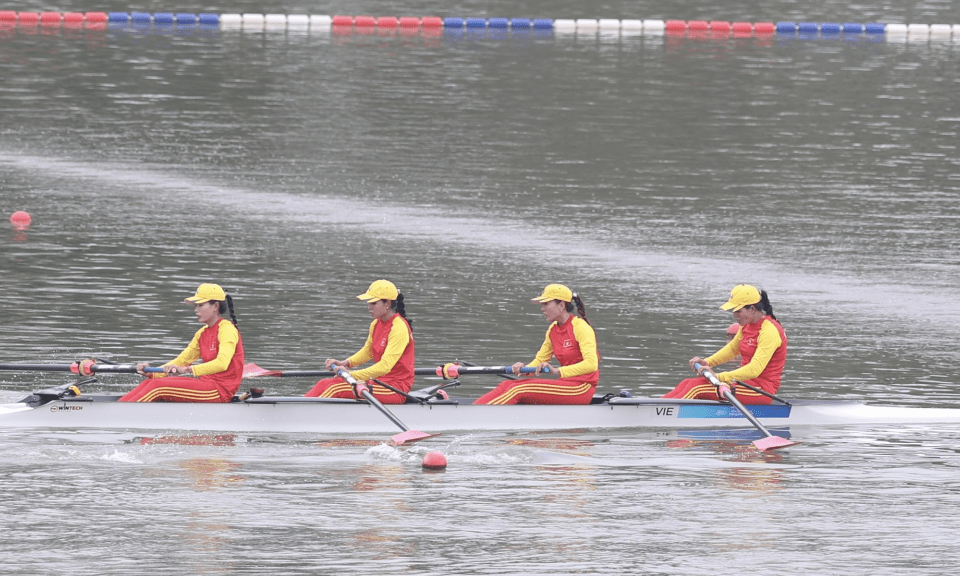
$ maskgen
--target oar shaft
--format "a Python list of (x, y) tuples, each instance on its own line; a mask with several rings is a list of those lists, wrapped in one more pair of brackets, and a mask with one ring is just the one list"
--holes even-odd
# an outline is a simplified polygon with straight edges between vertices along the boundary
[[(461, 375), (480, 374), (514, 374), (512, 366), (466, 366), (454, 364), (449, 365), (427, 368), (414, 368), (414, 374), (418, 376), (438, 376), (446, 378), (456, 378)], [(266, 370), (262, 373), (251, 375), (254, 376), (295, 377), (316, 377), (327, 378), (340, 375), (337, 371), (323, 370)], [(537, 372), (536, 367), (522, 367), (519, 373), (532, 374)], [(550, 369), (543, 369), (540, 373), (549, 373)]]
[(0, 370), (19, 371), (40, 371), (63, 372), (70, 372), (75, 370), (77, 364), (0, 364)]
[[(75, 363), (68, 364), (0, 364), (0, 370), (21, 371), (39, 371), (66, 372), (79, 373), (79, 363)], [(88, 364), (83, 368), (95, 373), (137, 373), (136, 365), (130, 364)], [(163, 372), (162, 368), (156, 367), (146, 367), (143, 371), (149, 373), (159, 373)]]
[(728, 386), (721, 382), (715, 375), (697, 362), (694, 366), (697, 371), (711, 382), (718, 390), (718, 394), (722, 394), (722, 396), (742, 413), (746, 419), (768, 437), (773, 436), (756, 418), (735, 396)]
[(364, 398), (380, 411), (405, 433), (410, 429), (405, 425), (377, 399), (373, 395), (367, 387), (365, 383), (358, 382), (346, 369), (340, 368), (334, 365), (336, 375), (342, 378), (349, 384), (357, 389)]

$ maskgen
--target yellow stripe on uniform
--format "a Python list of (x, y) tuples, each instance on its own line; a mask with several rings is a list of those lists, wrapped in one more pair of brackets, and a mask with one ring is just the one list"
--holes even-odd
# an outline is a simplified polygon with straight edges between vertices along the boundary
[(346, 392), (350, 392), (352, 395), (352, 386), (345, 382), (339, 382), (331, 385), (322, 392), (319, 397), (326, 398), (333, 398), (337, 394)]
[(695, 386), (686, 392), (680, 399), (696, 399), (698, 395), (705, 394), (716, 393), (716, 388), (712, 384), (707, 383)]
[(220, 395), (216, 390), (202, 391), (176, 387), (158, 387), (148, 392), (137, 401), (140, 402), (153, 402), (163, 396), (174, 397), (185, 400), (198, 402), (207, 401), (221, 401)]
[(539, 383), (534, 382), (519, 385), (507, 391), (489, 402), (492, 405), (496, 404), (499, 405), (506, 404), (516, 396), (523, 393), (541, 393), (559, 396), (573, 396), (582, 395), (592, 388), (591, 384), (586, 382), (574, 387), (555, 385), (557, 384)]

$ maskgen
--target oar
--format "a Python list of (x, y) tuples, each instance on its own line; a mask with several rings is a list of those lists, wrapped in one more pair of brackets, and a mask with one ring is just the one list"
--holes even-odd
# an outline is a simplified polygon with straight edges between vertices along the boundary
[(440, 435), (438, 434), (429, 434), (419, 431), (410, 429), (404, 424), (378, 400), (374, 396), (365, 382), (358, 382), (346, 369), (333, 365), (334, 372), (348, 383), (371, 404), (375, 407), (404, 432), (392, 436), (391, 439), (394, 445), (402, 445), (407, 442), (413, 442)]
[[(69, 372), (76, 374), (103, 373), (137, 373), (137, 368), (135, 364), (119, 364), (97, 363), (90, 360), (67, 364), (0, 364), (0, 370), (21, 371), (36, 371)], [(162, 373), (164, 369), (157, 367), (144, 367), (143, 372)]]
[[(433, 375), (448, 379), (453, 379), (462, 375), (477, 374), (495, 374), (508, 375), (513, 373), (512, 366), (483, 366), (448, 364), (432, 368), (414, 368), (414, 374), (420, 376), (429, 376)], [(319, 370), (272, 370), (262, 368), (255, 364), (251, 363), (244, 366), (244, 377), (330, 377), (340, 375), (333, 371)], [(536, 373), (536, 367), (522, 367), (520, 373)], [(549, 370), (543, 370), (540, 372), (549, 372)]]
[[(136, 364), (122, 364), (98, 363), (93, 360), (85, 360), (66, 364), (0, 364), (0, 370), (15, 371), (36, 371), (69, 372), (76, 374), (87, 375), (94, 373), (138, 373)], [(267, 375), (275, 375), (254, 364), (249, 363), (244, 365), (243, 377)], [(143, 368), (143, 373), (163, 373), (163, 369), (159, 367), (148, 367)], [(333, 376), (332, 371), (328, 375)], [(248, 371), (253, 372), (248, 375)]]
[[(463, 361), (457, 361), (464, 366), (469, 367), (477, 367), (477, 365), (469, 362)], [(517, 380), (519, 376), (507, 375), (505, 373), (504, 377), (507, 379), (512, 380)]]
[(762, 389), (749, 384), (740, 380), (736, 380), (736, 383), (745, 387), (753, 391), (779, 402), (784, 405), (789, 406), (793, 406), (789, 401), (785, 400), (774, 394), (768, 392)]
[(801, 443), (791, 441), (775, 435), (771, 434), (735, 396), (728, 385), (722, 382), (711, 372), (699, 363), (695, 363), (694, 368), (700, 375), (708, 379), (717, 389), (718, 395), (724, 398), (740, 411), (757, 429), (765, 435), (765, 438), (753, 441), (753, 443), (759, 450), (763, 451), (770, 450), (792, 446)]

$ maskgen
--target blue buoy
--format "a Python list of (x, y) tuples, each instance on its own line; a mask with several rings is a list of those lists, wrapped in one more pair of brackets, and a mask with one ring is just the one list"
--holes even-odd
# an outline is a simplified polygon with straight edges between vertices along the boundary
[(462, 28), (464, 25), (464, 21), (462, 18), (454, 17), (446, 17), (443, 22), (445, 28)]
[(805, 34), (813, 33), (817, 33), (819, 29), (818, 23), (813, 22), (798, 22), (798, 31), (801, 33), (807, 33)]
[(865, 26), (865, 32), (868, 34), (883, 34), (885, 31), (885, 25), (877, 23), (866, 23)]
[(553, 19), (533, 19), (533, 28), (537, 30), (553, 30)]
[(501, 29), (505, 29), (508, 27), (509, 21), (507, 18), (491, 18), (487, 21), (490, 28)]
[(796, 23), (792, 22), (776, 22), (776, 33), (795, 33), (797, 27)]
[(513, 18), (511, 21), (511, 29), (529, 29), (531, 26), (531, 20), (526, 18)]
[(466, 19), (466, 28), (486, 28), (487, 24), (486, 20), (482, 18), (472, 17)]
[(839, 34), (841, 30), (841, 26), (840, 23), (821, 23), (820, 28), (821, 32), (825, 34)]
[(154, 23), (160, 25), (172, 25), (174, 22), (174, 17), (173, 13), (154, 13)]
[(152, 15), (150, 13), (142, 12), (133, 12), (130, 16), (131, 23), (141, 25), (149, 25), (152, 19)]
[(846, 22), (842, 24), (842, 29), (845, 34), (859, 34), (863, 32), (864, 26), (862, 23), (852, 23)]
[(219, 25), (219, 17), (217, 14), (209, 13), (200, 13), (199, 16), (199, 21), (200, 25)]
[(197, 20), (197, 15), (190, 13), (178, 13), (175, 15), (176, 23), (181, 26), (186, 25), (194, 25)]
[(110, 12), (108, 15), (108, 23), (125, 23), (129, 21), (130, 17), (129, 13), (119, 12)]

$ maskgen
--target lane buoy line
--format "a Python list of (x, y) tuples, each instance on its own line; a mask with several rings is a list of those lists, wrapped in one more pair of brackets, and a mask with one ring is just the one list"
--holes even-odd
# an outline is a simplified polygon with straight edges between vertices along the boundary
[(557, 19), (449, 17), (415, 17), (240, 13), (235, 14), (150, 12), (31, 12), (0, 10), (0, 26), (91, 26), (95, 27), (156, 26), (198, 26), (210, 29), (239, 28), (251, 30), (285, 28), (327, 29), (340, 27), (389, 29), (496, 30), (523, 30), (566, 32), (605, 32), (627, 34), (667, 35), (708, 33), (712, 36), (720, 35), (741, 36), (776, 34), (781, 35), (823, 35), (844, 34), (950, 38), (960, 40), (960, 24), (821, 22), (743, 22), (692, 20), (626, 19)]

